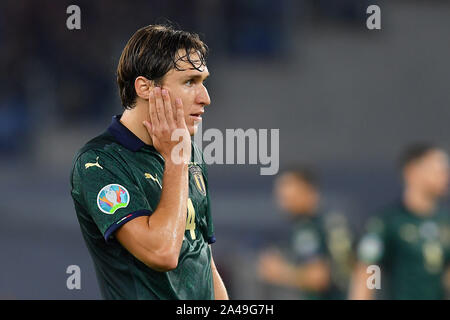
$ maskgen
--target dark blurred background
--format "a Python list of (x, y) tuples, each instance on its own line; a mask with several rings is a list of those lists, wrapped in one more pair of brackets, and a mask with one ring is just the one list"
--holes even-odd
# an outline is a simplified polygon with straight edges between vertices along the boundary
[[(74, 154), (87, 140), (103, 131), (121, 108), (115, 82), (115, 69), (122, 49), (131, 35), (142, 26), (170, 21), (181, 28), (198, 32), (210, 47), (208, 87), (212, 102), (204, 118), (203, 129), (250, 128), (280, 128), (280, 164), (309, 163), (319, 170), (323, 192), (323, 206), (342, 213), (349, 219), (355, 235), (360, 232), (362, 223), (381, 206), (399, 197), (400, 180), (396, 165), (397, 156), (406, 144), (415, 141), (433, 141), (448, 150), (450, 146), (449, 109), (450, 57), (450, 1), (292, 0), (95, 1), (27, 1), (3, 0), (0, 5), (0, 187), (1, 201), (0, 246), (1, 250), (0, 299), (96, 299), (100, 296), (91, 260), (82, 238), (70, 195), (69, 174)], [(272, 197), (274, 176), (261, 176), (258, 165), (211, 165), (209, 171), (210, 188), (217, 241), (213, 246), (216, 262), (233, 299), (256, 299), (268, 297), (255, 276), (255, 258), (260, 249), (282, 239), (287, 222), (279, 214)], [(382, 29), (370, 31), (366, 27), (366, 7), (377, 3), (381, 8)], [(80, 266), (82, 275), (81, 290), (68, 290), (66, 268), (73, 264)], [(66, 7), (76, 3), (81, 9), (81, 30), (68, 30)], [(290, 297), (285, 292), (274, 298)]]

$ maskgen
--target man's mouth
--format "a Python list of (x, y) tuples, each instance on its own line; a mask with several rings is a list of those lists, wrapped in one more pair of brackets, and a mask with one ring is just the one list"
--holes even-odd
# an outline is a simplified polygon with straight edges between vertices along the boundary
[(205, 112), (200, 112), (198, 113), (193, 113), (189, 115), (195, 120), (193, 121), (202, 121), (202, 114)]

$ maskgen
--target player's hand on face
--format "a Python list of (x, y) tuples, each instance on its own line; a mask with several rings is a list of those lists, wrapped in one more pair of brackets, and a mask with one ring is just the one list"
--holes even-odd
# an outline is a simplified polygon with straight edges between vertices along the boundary
[(149, 94), (149, 114), (151, 123), (144, 121), (144, 125), (152, 139), (155, 148), (163, 157), (167, 161), (171, 161), (177, 164), (186, 163), (190, 160), (191, 152), (191, 138), (185, 121), (183, 105), (181, 99), (177, 98), (174, 103), (172, 103), (168, 89), (162, 89), (158, 87), (154, 87)]

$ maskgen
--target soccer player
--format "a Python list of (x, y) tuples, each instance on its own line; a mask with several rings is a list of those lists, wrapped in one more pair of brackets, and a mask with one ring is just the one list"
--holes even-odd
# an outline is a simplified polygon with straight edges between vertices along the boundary
[[(450, 257), (450, 224), (449, 213), (438, 204), (438, 200), (446, 193), (449, 176), (448, 156), (444, 150), (428, 144), (415, 144), (408, 147), (401, 158), (401, 166), (404, 183), (404, 191), (401, 201), (388, 207), (369, 221), (365, 235), (361, 239), (358, 249), (358, 263), (355, 269), (349, 298), (356, 299), (370, 299), (374, 298), (393, 299), (445, 299), (445, 289), (444, 280)], [(368, 265), (377, 265), (380, 269), (380, 276), (378, 280), (375, 274), (367, 271)], [(381, 295), (374, 295), (376, 290), (369, 288), (368, 281), (370, 285), (377, 286), (376, 281), (380, 281)]]
[(215, 266), (210, 246), (215, 240), (211, 216), (207, 174), (201, 152), (190, 138), (195, 132), (210, 99), (204, 83), (209, 74), (206, 64), (207, 47), (196, 34), (177, 30), (167, 26), (151, 25), (140, 29), (130, 38), (121, 55), (117, 70), (117, 80), (120, 96), (124, 109), (123, 114), (115, 116), (106, 131), (89, 141), (76, 155), (71, 175), (71, 192), (82, 233), (93, 260), (102, 296), (106, 299), (228, 299), (227, 292)]
[[(319, 214), (320, 193), (316, 177), (311, 169), (304, 167), (295, 167), (284, 171), (276, 180), (275, 187), (275, 194), (279, 207), (290, 216), (292, 223), (291, 238), (286, 255), (276, 250), (266, 251), (260, 257), (258, 268), (260, 277), (267, 282), (284, 287), (298, 289), (303, 299), (339, 299), (344, 297), (335, 280), (341, 277), (341, 270), (345, 269), (350, 262), (351, 247), (349, 231), (345, 223), (334, 214)], [(331, 267), (337, 271), (332, 276)]]

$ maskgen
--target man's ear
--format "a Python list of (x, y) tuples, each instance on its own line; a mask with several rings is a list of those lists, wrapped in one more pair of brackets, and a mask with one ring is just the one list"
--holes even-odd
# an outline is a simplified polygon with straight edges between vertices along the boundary
[(142, 76), (138, 76), (135, 80), (134, 87), (135, 85), (135, 89), (137, 96), (145, 100), (148, 100), (150, 91), (152, 90), (154, 86), (153, 81), (151, 81)]

